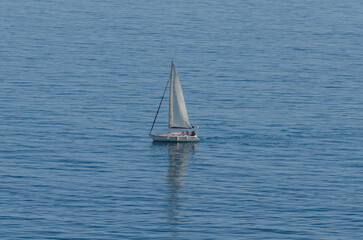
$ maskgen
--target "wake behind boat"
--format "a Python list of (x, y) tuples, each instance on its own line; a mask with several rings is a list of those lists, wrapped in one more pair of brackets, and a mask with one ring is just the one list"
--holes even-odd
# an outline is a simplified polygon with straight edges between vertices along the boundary
[[(152, 126), (149, 134), (154, 141), (167, 142), (198, 142), (199, 138), (197, 137), (198, 131), (197, 132), (198, 127), (194, 128), (194, 125), (190, 125), (189, 119), (184, 98), (179, 78), (173, 60), (171, 66), (171, 72), (169, 80), (166, 86), (162, 97)], [(170, 81), (169, 107), (169, 129), (168, 133), (160, 134), (154, 134), (152, 131), (154, 126), (162, 103), (167, 89), (169, 84)], [(171, 129), (182, 129), (182, 131), (175, 132), (171, 132)], [(188, 129), (192, 129), (190, 133)]]

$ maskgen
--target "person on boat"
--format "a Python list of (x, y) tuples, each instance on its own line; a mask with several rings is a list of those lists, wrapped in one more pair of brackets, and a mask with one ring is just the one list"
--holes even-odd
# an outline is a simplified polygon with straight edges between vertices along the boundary
[(186, 134), (189, 135), (189, 131), (187, 129)]
[(192, 131), (191, 134), (191, 136), (195, 136), (196, 135), (195, 131)]

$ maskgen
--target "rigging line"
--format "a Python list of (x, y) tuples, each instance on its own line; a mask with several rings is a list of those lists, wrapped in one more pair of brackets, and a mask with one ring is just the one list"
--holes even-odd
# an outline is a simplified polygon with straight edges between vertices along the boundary
[(164, 90), (164, 92), (161, 99), (157, 112), (152, 125), (151, 129), (149, 133), (150, 136), (152, 131), (157, 118), (160, 108), (166, 92), (167, 88), (171, 78), (169, 78), (169, 80), (167, 82), (166, 86)]

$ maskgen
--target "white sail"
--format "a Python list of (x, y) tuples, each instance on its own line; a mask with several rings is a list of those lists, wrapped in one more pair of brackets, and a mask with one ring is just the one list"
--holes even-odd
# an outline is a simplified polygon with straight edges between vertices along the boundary
[(170, 81), (170, 88), (169, 111), (169, 128), (178, 128), (189, 129), (191, 128), (186, 107), (182, 90), (178, 75), (175, 68), (174, 62), (172, 61)]

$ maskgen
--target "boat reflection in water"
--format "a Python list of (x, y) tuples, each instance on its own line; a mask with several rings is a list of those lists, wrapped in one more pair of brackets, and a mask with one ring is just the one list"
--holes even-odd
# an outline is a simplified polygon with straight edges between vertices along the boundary
[(167, 177), (168, 189), (167, 211), (168, 219), (169, 224), (172, 231), (177, 234), (178, 230), (178, 226), (184, 222), (185, 220), (180, 212), (182, 206), (184, 201), (185, 185), (185, 179), (187, 176), (188, 165), (190, 160), (196, 152), (197, 147), (198, 143), (163, 143), (153, 142), (153, 147), (159, 147), (164, 148), (168, 151), (169, 157), (169, 165)]

